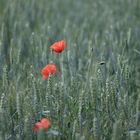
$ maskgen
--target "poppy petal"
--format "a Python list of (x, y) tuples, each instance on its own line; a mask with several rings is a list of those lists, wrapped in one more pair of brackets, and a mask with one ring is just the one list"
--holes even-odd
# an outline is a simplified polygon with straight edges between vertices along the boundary
[(44, 67), (41, 71), (41, 73), (43, 77), (44, 80), (48, 78), (49, 74), (49, 71)]
[(41, 120), (41, 124), (44, 129), (46, 129), (50, 127), (50, 121), (48, 119), (44, 118)]
[(56, 73), (56, 66), (53, 64), (48, 64), (46, 67), (46, 68), (50, 74), (52, 74)]
[(42, 123), (40, 122), (36, 122), (33, 128), (33, 131), (36, 132), (41, 128), (43, 128), (42, 125)]

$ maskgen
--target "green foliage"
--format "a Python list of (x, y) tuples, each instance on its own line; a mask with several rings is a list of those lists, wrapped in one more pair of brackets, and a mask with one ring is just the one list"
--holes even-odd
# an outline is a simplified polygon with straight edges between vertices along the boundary
[[(140, 137), (140, 76), (140, 43), (139, 38), (140, 34), (139, 30), (140, 24), (140, 0), (119, 0), (115, 1), (111, 0), (29, 0), (0, 0), (0, 140), (82, 140), (138, 140)], [(41, 78), (40, 70), (48, 63), (53, 63), (57, 65), (58, 72), (56, 75), (52, 75), (45, 81)], [(43, 117), (47, 117), (51, 122), (51, 128), (45, 131), (40, 131), (34, 134), (32, 130), (35, 122), (40, 120)], [(60, 54), (53, 54), (48, 47), (57, 40), (65, 39), (67, 44), (65, 51)]]

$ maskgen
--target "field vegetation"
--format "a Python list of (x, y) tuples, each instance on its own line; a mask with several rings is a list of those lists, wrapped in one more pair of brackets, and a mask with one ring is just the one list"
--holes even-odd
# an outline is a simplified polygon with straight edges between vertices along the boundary
[[(140, 0), (0, 0), (0, 140), (140, 140)], [(53, 43), (62, 39), (66, 41), (67, 47), (61, 54), (54, 54), (49, 48)], [(55, 64), (57, 67), (57, 73), (51, 75), (44, 81), (40, 72), (46, 64)], [(51, 123), (51, 127), (43, 131), (33, 132), (34, 123), (39, 121), (43, 118), (48, 118)]]

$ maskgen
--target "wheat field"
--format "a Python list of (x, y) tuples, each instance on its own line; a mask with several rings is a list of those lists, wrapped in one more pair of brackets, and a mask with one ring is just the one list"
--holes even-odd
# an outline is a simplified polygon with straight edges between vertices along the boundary
[[(140, 0), (0, 0), (0, 140), (140, 140)], [(53, 62), (57, 67), (57, 74), (51, 75), (45, 80), (42, 79), (41, 70), (45, 65)], [(42, 119), (40, 118), (48, 118), (51, 123), (51, 127), (43, 131), (33, 132), (34, 123)], [(66, 40), (67, 48), (60, 54), (56, 54), (50, 51), (49, 46), (62, 39)]]

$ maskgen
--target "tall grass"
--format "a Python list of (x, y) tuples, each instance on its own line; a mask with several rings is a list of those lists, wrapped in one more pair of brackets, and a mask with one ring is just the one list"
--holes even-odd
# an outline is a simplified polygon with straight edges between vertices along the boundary
[[(138, 140), (140, 137), (140, 77), (140, 43), (139, 39), (140, 33), (139, 27), (140, 27), (140, 0), (119, 0), (115, 1), (109, 0), (42, 0), (39, 1), (35, 0), (6, 0), (0, 0), (0, 140), (82, 140)], [(49, 77), (46, 81), (43, 80), (40, 73), (41, 69), (48, 63), (54, 63), (57, 65), (58, 73)], [(34, 134), (32, 130), (35, 122), (40, 120), (43, 116), (50, 119), (51, 123), (51, 128), (45, 131), (40, 131)], [(62, 54), (52, 54), (48, 47), (53, 43), (64, 38), (67, 43), (67, 47)], [(105, 64), (100, 64), (104, 60)]]

